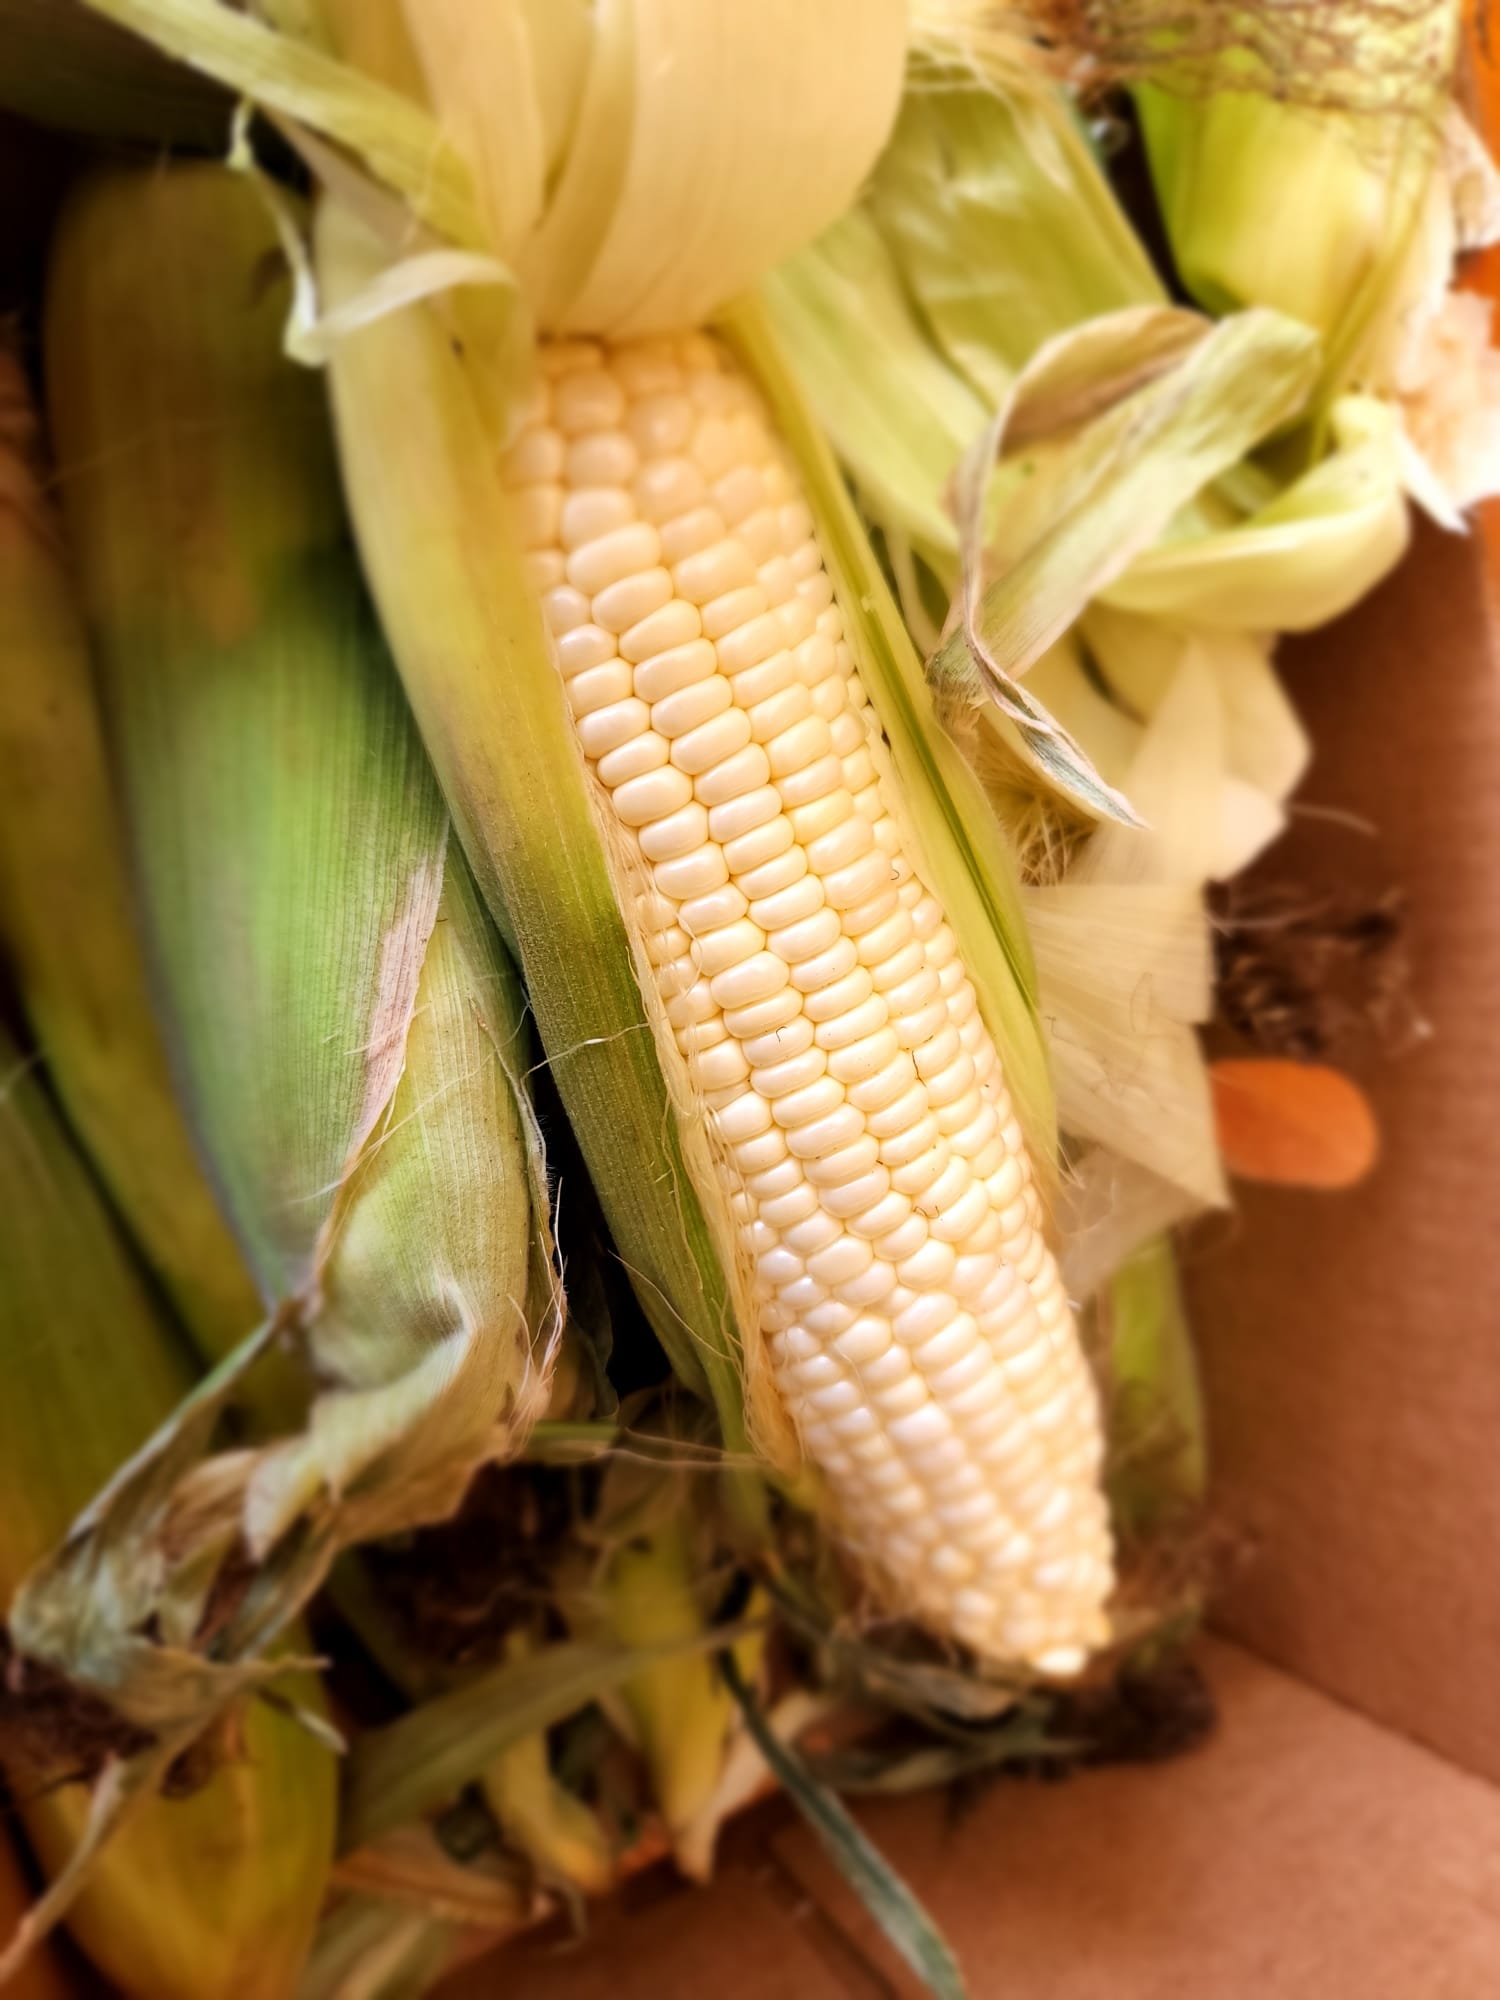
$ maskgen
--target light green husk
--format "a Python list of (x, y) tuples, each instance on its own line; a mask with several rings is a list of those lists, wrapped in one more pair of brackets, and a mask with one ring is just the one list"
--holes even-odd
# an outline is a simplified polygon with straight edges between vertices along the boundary
[(270, 224), (252, 188), (220, 168), (100, 176), (82, 190), (62, 223), (48, 302), (49, 389), (67, 506), (97, 648), (155, 968), (193, 1115), (268, 1302), (296, 1302), (321, 1379), (353, 1394), (318, 1407), (310, 1440), (262, 1469), (252, 1505), (259, 1538), (270, 1540), (321, 1479), (339, 1492), (420, 1426), (433, 1426), (432, 1450), (471, 1461), (493, 1427), (538, 1404), (540, 1380), (526, 1326), (532, 1211), (518, 1084), (526, 1059), (516, 982), (475, 897), (363, 594), (346, 537), (317, 386), (278, 353), (287, 292)]
[[(318, 384), (280, 357), (286, 281), (271, 225), (252, 187), (222, 168), (100, 174), (80, 187), (62, 221), (48, 296), (49, 389), (71, 525), (101, 666), (154, 965), (189, 1103), (273, 1315), (157, 1432), (17, 1595), (16, 1644), (96, 1690), (164, 1741), (192, 1739), (238, 1691), (284, 1674), (272, 1650), (343, 1545), (450, 1513), (478, 1463), (513, 1450), (544, 1403), (558, 1311), (539, 1144), (521, 1083), (528, 1055), (517, 980), (473, 890), (365, 599), (343, 524)], [(301, 1433), (256, 1450), (205, 1458), (224, 1398), (277, 1331), (301, 1337), (324, 1386)], [(206, 1638), (200, 1623), (216, 1573), (238, 1537), (258, 1569)], [(149, 1759), (129, 1767), (132, 1785), (150, 1781)]]
[(1181, 1520), (1201, 1505), (1207, 1484), (1204, 1405), (1170, 1239), (1159, 1235), (1120, 1266), (1106, 1293), (1111, 1389), (1111, 1503), (1124, 1533), (1138, 1537)]
[(1195, 76), (1184, 76), (1165, 38), (1156, 81), (1148, 56), (1136, 101), (1152, 177), (1178, 272), (1190, 293), (1215, 314), (1264, 303), (1300, 319), (1321, 333), (1325, 344), (1324, 397), (1358, 381), (1402, 310), (1427, 253), (1422, 239), (1444, 223), (1428, 206), (1440, 160), (1443, 111), (1461, 23), (1458, 0), (1425, 0), (1392, 9), (1363, 0), (1328, 0), (1305, 47), (1285, 50), (1294, 73), (1268, 74), (1234, 39)]
[(260, 1298), (202, 1173), (175, 1097), (150, 996), (121, 842), (118, 802), (107, 766), (86, 639), (39, 453), (37, 424), (18, 357), (0, 349), (0, 947), (64, 1108), (139, 1245), (208, 1360), (220, 1358), (261, 1318)]
[[(0, 1601), (65, 1530), (91, 1494), (170, 1412), (192, 1379), (192, 1367), (47, 1097), (38, 1068), (0, 1036), (0, 1362), (7, 1386), (0, 1400)], [(243, 1713), (241, 1749), (199, 1791), (184, 1799), (143, 1799), (102, 1858), (71, 1914), (74, 1933), (119, 1991), (148, 2000), (282, 2000), (310, 1941), (332, 1849), (335, 1796), (334, 1761), (293, 1719), (255, 1700)], [(55, 1786), (56, 1770), (11, 1771), (29, 1837), (50, 1875), (62, 1872), (88, 1815), (87, 1790), (78, 1783)]]

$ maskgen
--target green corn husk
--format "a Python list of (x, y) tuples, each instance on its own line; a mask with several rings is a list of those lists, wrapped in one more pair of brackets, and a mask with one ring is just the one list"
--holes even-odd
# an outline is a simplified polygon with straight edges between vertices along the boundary
[(1201, 1506), (1206, 1488), (1206, 1440), (1203, 1398), (1183, 1304), (1172, 1240), (1164, 1234), (1144, 1245), (1116, 1273), (1107, 1291), (1110, 1369), (1113, 1391), (1111, 1501), (1124, 1534), (1139, 1537), (1178, 1523)]
[(267, 1468), (254, 1503), (259, 1534), (268, 1538), (325, 1479), (339, 1492), (419, 1423), (434, 1425), (433, 1452), (469, 1462), (540, 1387), (525, 1329), (533, 1216), (517, 1080), (525, 1061), (516, 983), (475, 896), (363, 594), (346, 536), (317, 384), (279, 353), (287, 293), (271, 225), (253, 188), (222, 168), (106, 174), (85, 185), (61, 223), (48, 299), (48, 388), (67, 502), (125, 795), (150, 944), (193, 1115), (267, 1301), (298, 1301), (320, 1376), (354, 1395), (324, 1400), (309, 1438)]
[[(271, 222), (254, 188), (223, 168), (104, 173), (80, 185), (60, 225), (48, 296), (48, 387), (86, 608), (93, 626), (153, 962), (190, 1110), (272, 1314), (98, 1499), (85, 1524), (29, 1576), (11, 1612), (17, 1648), (82, 1683), (166, 1743), (190, 1743), (240, 1692), (285, 1674), (275, 1648), (344, 1545), (449, 1514), (479, 1463), (509, 1452), (545, 1404), (559, 1308), (539, 1138), (521, 1082), (528, 1062), (519, 985), (468, 876), (369, 608), (346, 535), (318, 385), (280, 355), (287, 285)], [(252, 1451), (206, 1457), (225, 1398), (278, 1330), (301, 1336), (322, 1387), (301, 1432)], [(240, 1547), (254, 1568), (210, 1630), (202, 1624), (227, 1553)], [(133, 1785), (160, 1778), (148, 1757), (130, 1765)], [(103, 1799), (98, 1832), (115, 1824), (119, 1801)]]
[[(0, 1037), (0, 1360), (7, 1386), (0, 1404), (0, 1596), (7, 1600), (21, 1576), (65, 1530), (92, 1493), (172, 1410), (193, 1372), (47, 1097), (37, 1069)], [(143, 1801), (102, 1857), (71, 1914), (75, 1935), (119, 1991), (145, 2000), (283, 2000), (311, 1939), (334, 1840), (335, 1776), (332, 1758), (293, 1719), (257, 1701), (243, 1715), (243, 1749), (188, 1798)], [(88, 1807), (87, 1788), (21, 1756), (6, 1737), (10, 1774), (29, 1838), (49, 1875), (61, 1871), (81, 1834)], [(65, 1741), (57, 1746), (64, 1773), (77, 1763)]]
[(1267, 23), (1270, 63), (1232, 37), (1217, 56), (1191, 70), (1165, 37), (1154, 62), (1148, 43), (1139, 53), (1146, 77), (1134, 94), (1152, 178), (1178, 272), (1190, 293), (1215, 314), (1266, 303), (1313, 326), (1325, 339), (1325, 395), (1368, 372), (1380, 343), (1426, 288), (1426, 271), (1435, 257), (1440, 286), (1453, 256), (1452, 226), (1441, 171), (1443, 109), (1458, 43), (1461, 11), (1457, 0), (1425, 0), (1394, 10), (1362, 0), (1330, 0), (1299, 40), (1294, 9), (1286, 24)]
[(175, 1097), (150, 994), (120, 842), (118, 806), (107, 764), (85, 635), (39, 457), (36, 419), (18, 356), (0, 349), (0, 946), (66, 1112), (133, 1235), (208, 1361), (220, 1358), (262, 1317), (258, 1293), (202, 1173)]

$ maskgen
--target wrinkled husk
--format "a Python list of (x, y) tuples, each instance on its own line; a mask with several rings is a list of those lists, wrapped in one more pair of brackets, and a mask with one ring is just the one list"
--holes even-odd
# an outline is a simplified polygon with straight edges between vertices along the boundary
[[(0, 1403), (0, 1596), (7, 1600), (22, 1575), (59, 1537), (95, 1490), (169, 1413), (192, 1379), (191, 1366), (46, 1096), (39, 1070), (0, 1040), (0, 1360), (7, 1386)], [(103, 1856), (72, 1912), (73, 1932), (118, 1989), (143, 2000), (281, 2000), (309, 1944), (332, 1850), (336, 1776), (330, 1755), (289, 1716), (256, 1701), (240, 1717), (241, 1749), (189, 1798), (143, 1800)], [(81, 1833), (89, 1804), (85, 1785), (56, 1782), (79, 1761), (64, 1730), (51, 1758), (36, 1744), (6, 1743), (28, 1836), (49, 1875), (60, 1874)]]
[(152, 1003), (121, 842), (118, 801), (107, 764), (87, 643), (41, 461), (36, 418), (18, 356), (0, 348), (0, 938), (9, 971), (67, 1115), (141, 1248), (208, 1361), (223, 1357), (262, 1317), (259, 1296), (203, 1174), (175, 1097)]

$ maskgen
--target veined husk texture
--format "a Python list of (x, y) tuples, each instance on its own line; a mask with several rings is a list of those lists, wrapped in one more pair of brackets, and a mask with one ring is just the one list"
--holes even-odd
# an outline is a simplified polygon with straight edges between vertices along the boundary
[(359, 581), (343, 520), (318, 383), (281, 356), (288, 287), (271, 223), (253, 186), (222, 168), (191, 166), (100, 174), (83, 184), (60, 225), (49, 291), (46, 343), (51, 414), (158, 988), (191, 1115), (269, 1307), (295, 1307), (325, 1393), (304, 1434), (263, 1457), (249, 1481), (245, 1525), (253, 1547), (266, 1549), (301, 1510), (325, 1501), (345, 1508), (340, 1540), (451, 1506), (473, 1466), (540, 1407), (547, 1359), (530, 1337), (552, 1311), (520, 1080), (526, 1061), (518, 986), (477, 899)]
[(41, 452), (37, 415), (17, 352), (0, 347), (0, 946), (64, 1109), (138, 1244), (207, 1360), (221, 1358), (262, 1316), (257, 1290), (202, 1171), (172, 1086), (161, 1033), (153, 1011), (121, 842), (120, 809), (107, 763), (87, 642)]
[[(5, 1600), (111, 1472), (165, 1419), (192, 1382), (193, 1368), (50, 1101), (38, 1066), (0, 1035), (0, 1359), (7, 1385), (0, 1403), (0, 1599)], [(255, 1700), (242, 1713), (241, 1750), (190, 1797), (143, 1801), (102, 1857), (71, 1914), (75, 1934), (118, 1991), (147, 2000), (278, 2000), (289, 1990), (312, 1935), (332, 1850), (336, 1778), (331, 1755), (290, 1717)], [(10, 1773), (28, 1836), (49, 1875), (62, 1869), (82, 1830), (89, 1802), (83, 1784), (57, 1784), (58, 1771), (15, 1768)]]

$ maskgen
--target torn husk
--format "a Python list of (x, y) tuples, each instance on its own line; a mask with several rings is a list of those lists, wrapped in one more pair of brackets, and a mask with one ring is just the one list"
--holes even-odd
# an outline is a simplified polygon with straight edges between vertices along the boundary
[[(540, 1150), (521, 1081), (529, 1061), (516, 978), (474, 892), (362, 590), (344, 528), (317, 384), (280, 354), (287, 288), (272, 226), (253, 187), (222, 168), (101, 173), (79, 189), (61, 225), (48, 296), (49, 390), (73, 538), (98, 655), (155, 976), (189, 1109), (273, 1318), (195, 1402), (167, 1424), (25, 1595), (27, 1632), (42, 1649), (136, 1712), (198, 1723), (283, 1629), (342, 1543), (450, 1512), (477, 1464), (510, 1450), (545, 1403), (557, 1305)], [(303, 1339), (323, 1389), (300, 1436), (200, 1463), (226, 1387), (274, 1333)], [(96, 1559), (122, 1562), (129, 1591), (161, 1589), (179, 1649), (158, 1659), (102, 1614), (89, 1634), (53, 1613), (72, 1573)], [(260, 1572), (237, 1593), (201, 1675), (185, 1657), (209, 1580), (238, 1539)]]
[[(21, 1577), (65, 1531), (78, 1510), (175, 1405), (192, 1380), (191, 1364), (50, 1104), (38, 1068), (4, 1039), (0, 1049), (0, 1352), (8, 1386), (0, 1405), (0, 1592), (7, 1604)], [(335, 1777), (330, 1755), (290, 1717), (252, 1700), (237, 1718), (238, 1744), (200, 1788), (184, 1798), (141, 1798), (81, 1890), (69, 1916), (74, 1934), (121, 1991), (147, 2000), (228, 2000), (229, 1995), (279, 1996), (293, 1977), (311, 1937), (332, 1847)], [(22, 1732), (30, 1669), (18, 1658), (9, 1668), (10, 1727), (0, 1746), (28, 1835), (48, 1876), (61, 1879), (89, 1814), (88, 1786), (58, 1779), (79, 1769), (79, 1753), (64, 1722), (51, 1743)]]

